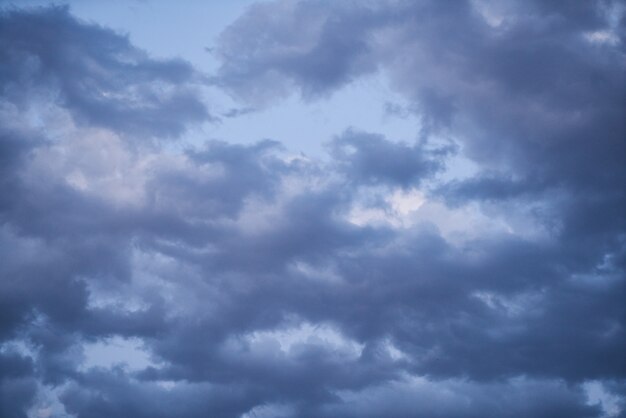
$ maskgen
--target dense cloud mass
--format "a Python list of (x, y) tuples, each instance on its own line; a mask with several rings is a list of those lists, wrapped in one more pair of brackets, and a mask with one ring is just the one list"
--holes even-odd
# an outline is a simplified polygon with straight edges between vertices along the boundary
[[(219, 36), (214, 54), (221, 64), (214, 74), (202, 74), (182, 59), (158, 60), (131, 44), (126, 36), (74, 17), (66, 6), (24, 9), (4, 6), (0, 17), (0, 417), (152, 417), (626, 417), (626, 170), (624, 5), (617, 1), (345, 1), (279, 1), (254, 4)], [(232, 95), (244, 109), (263, 109), (295, 94), (305, 101), (325, 100), (355, 80), (379, 73), (410, 103), (405, 112), (420, 122), (414, 138), (390, 138), (355, 126), (326, 139), (326, 158), (307, 157), (258, 132), (256, 144), (217, 140), (185, 142), (185, 133), (194, 126), (215, 121), (200, 90), (213, 87)], [(455, 165), (461, 158), (474, 168), (464, 171)]]

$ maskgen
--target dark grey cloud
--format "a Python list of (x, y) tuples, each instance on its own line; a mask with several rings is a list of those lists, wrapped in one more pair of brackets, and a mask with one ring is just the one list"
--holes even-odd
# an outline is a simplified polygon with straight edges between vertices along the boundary
[(338, 168), (345, 177), (357, 184), (388, 184), (406, 187), (412, 185), (417, 187), (422, 179), (430, 177), (442, 168), (442, 158), (452, 150), (448, 148), (440, 148), (436, 150), (425, 150), (423, 144), (410, 145), (401, 143), (392, 143), (380, 135), (361, 133), (354, 131), (347, 131), (342, 136), (335, 138), (330, 145), (331, 153)]
[[(491, 414), (504, 417), (518, 417), (533, 416), (550, 418), (563, 416), (582, 417), (596, 417), (600, 411), (598, 406), (586, 405), (580, 401), (580, 394), (554, 382), (521, 382), (511, 382), (509, 389), (504, 389), (498, 385), (489, 385), (474, 387), (457, 382), (448, 383), (446, 387), (455, 389), (451, 392), (439, 392), (425, 385), (421, 388), (401, 385), (377, 388), (368, 392), (367, 397), (349, 405), (339, 404), (325, 407), (319, 416), (374, 417), (384, 414), (391, 414), (398, 417), (412, 417), (425, 415), (435, 417), (479, 417)], [(464, 398), (465, 402), (459, 402), (460, 398)], [(414, 385), (419, 387), (420, 383)]]
[(0, 412), (5, 416), (9, 418), (20, 418), (27, 417), (27, 412), (36, 394), (36, 381), (27, 377), (23, 379), (13, 379), (9, 378), (3, 379), (0, 383), (0, 398), (3, 402), (0, 406)]
[[(266, 3), (252, 7), (223, 34), (218, 48), (223, 64), (215, 78), (222, 87), (257, 104), (283, 96), (295, 86), (306, 100), (324, 97), (365, 73), (382, 70), (411, 103), (407, 108), (423, 121), (418, 143), (407, 143), (353, 128), (329, 142), (329, 158), (323, 162), (295, 156), (271, 139), (245, 145), (213, 140), (176, 152), (145, 141), (146, 136), (177, 136), (207, 112), (191, 89), (198, 76), (187, 63), (153, 60), (108, 29), (78, 21), (64, 8), (3, 11), (0, 33), (1, 74), (0, 133), (0, 399), (2, 416), (21, 417), (55, 408), (76, 417), (269, 416), (602, 417), (610, 406), (593, 402), (585, 388), (596, 383), (623, 410), (626, 373), (624, 204), (623, 43), (594, 40), (590, 33), (610, 29), (611, 3), (459, 3), (427, 2), (333, 3), (311, 1)], [(88, 366), (89, 344), (112, 345), (111, 338), (137, 342), (149, 365)], [(40, 103), (47, 93), (55, 116), (69, 114), (80, 123), (40, 127), (20, 110)], [(448, 181), (454, 155), (473, 160), (478, 173)], [(460, 217), (470, 233), (459, 240), (445, 230)], [(363, 221), (357, 210), (367, 200), (380, 222)], [(471, 211), (478, 210), (494, 229), (482, 228)], [(407, 217), (406, 223), (394, 223), (394, 215)], [(457, 144), (441, 147), (442, 138)]]
[(4, 64), (0, 73), (0, 88), (4, 97), (24, 106), (25, 90), (39, 93), (43, 100), (56, 100), (69, 109), (79, 123), (109, 127), (121, 132), (131, 132), (147, 135), (173, 137), (180, 135), (190, 122), (200, 122), (211, 118), (195, 90), (202, 79), (189, 64), (181, 60), (157, 60), (131, 45), (127, 37), (96, 25), (78, 21), (70, 15), (67, 7), (40, 8), (27, 11), (7, 7), (0, 12), (0, 59)]
[(0, 381), (0, 399), (4, 401), (0, 406), (0, 413), (8, 417), (25, 417), (28, 408), (36, 394), (36, 380), (32, 377), (33, 369), (33, 365), (31, 360), (14, 352), (8, 352), (0, 354), (0, 375), (2, 378)]

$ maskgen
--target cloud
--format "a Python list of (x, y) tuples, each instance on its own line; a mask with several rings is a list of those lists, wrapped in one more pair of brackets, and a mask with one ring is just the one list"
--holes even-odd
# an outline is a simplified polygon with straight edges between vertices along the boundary
[(189, 123), (210, 119), (207, 109), (195, 92), (202, 79), (188, 63), (181, 60), (158, 60), (151, 58), (143, 51), (131, 45), (128, 38), (103, 27), (79, 21), (70, 15), (67, 7), (50, 7), (38, 9), (26, 10), (6, 8), (1, 12), (0, 57), (5, 64), (0, 75), (0, 87), (5, 98), (24, 106), (24, 95), (37, 95), (46, 101), (53, 100), (70, 110), (74, 118), (80, 123), (105, 127), (119, 131), (161, 137), (175, 137), (180, 135)]
[[(265, 3), (253, 6), (224, 32), (219, 45), (223, 65), (216, 75), (217, 84), (247, 100), (270, 103), (295, 86), (305, 100), (318, 100), (368, 72), (382, 71), (412, 104), (407, 108), (424, 122), (417, 142), (404, 142), (354, 128), (332, 138), (324, 161), (296, 155), (272, 139), (244, 145), (215, 139), (174, 148), (145, 139), (179, 136), (191, 125), (209, 117), (192, 89), (199, 77), (186, 62), (153, 60), (109, 29), (78, 21), (64, 8), (3, 11), (0, 52), (6, 59), (0, 78), (0, 255), (0, 403), (3, 415), (21, 417), (38, 410), (79, 417), (270, 416), (548, 416), (601, 417), (611, 412), (588, 393), (590, 381), (623, 412), (626, 334), (624, 328), (624, 174), (619, 71), (622, 45), (588, 42), (585, 32), (611, 29), (606, 3), (565, 8), (542, 3), (461, 3), (453, 8), (442, 2), (341, 3), (307, 1)], [(88, 348), (119, 340), (132, 341), (144, 365), (130, 365), (122, 353), (93, 366)], [(479, 168), (471, 176), (455, 176), (452, 156), (470, 159)], [(401, 222), (354, 222), (354, 212), (373, 209), (384, 220), (402, 217)], [(448, 238), (451, 222), (466, 235), (461, 241)]]
[[(448, 417), (452, 416), (475, 417), (494, 414), (505, 417), (522, 417), (530, 415), (540, 417), (567, 416), (586, 417), (597, 416), (600, 407), (586, 405), (580, 401), (580, 394), (556, 382), (518, 380), (509, 382), (506, 389), (499, 385), (470, 385), (456, 381), (447, 381), (439, 383), (445, 390), (438, 386), (434, 387), (426, 381), (417, 379), (413, 380), (408, 379), (391, 385), (372, 388), (360, 393), (346, 393), (342, 396), (346, 402), (324, 408), (320, 416), (380, 416), (380, 414), (390, 413), (398, 417), (413, 417), (417, 414), (435, 417)], [(528, 403), (529, 398), (534, 399)]]
[(381, 136), (352, 131), (348, 131), (334, 139), (330, 146), (332, 155), (338, 168), (345, 177), (351, 180), (356, 184), (384, 184), (399, 185), (405, 187), (412, 185), (418, 186), (423, 178), (430, 177), (442, 168), (441, 159), (451, 150), (442, 148), (435, 151), (427, 151), (419, 144), (412, 145), (392, 143)]
[(246, 13), (229, 26), (220, 36), (215, 54), (223, 63), (214, 81), (238, 96), (262, 105), (284, 96), (295, 86), (303, 96), (311, 99), (329, 94), (333, 90), (347, 83), (356, 77), (376, 70), (376, 63), (371, 59), (370, 48), (366, 39), (369, 26), (375, 24), (379, 17), (375, 12), (363, 12), (361, 7), (354, 8), (352, 4), (344, 4), (305, 2), (275, 2), (253, 4)]

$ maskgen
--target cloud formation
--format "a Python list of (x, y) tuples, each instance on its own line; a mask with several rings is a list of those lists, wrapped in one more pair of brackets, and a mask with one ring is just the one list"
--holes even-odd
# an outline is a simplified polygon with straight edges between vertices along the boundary
[[(220, 69), (206, 78), (182, 60), (155, 60), (111, 30), (75, 19), (67, 8), (5, 9), (0, 14), (0, 275), (0, 415), (10, 417), (337, 417), (387, 416), (404, 417), (598, 417), (626, 415), (625, 240), (624, 21), (618, 2), (491, 2), (387, 1), (373, 2), (277, 1), (253, 5), (219, 37)], [(196, 89), (209, 79), (251, 108), (277, 102), (294, 90), (305, 100), (322, 100), (351, 82), (380, 71), (407, 100), (422, 126), (413, 141), (350, 128), (330, 141), (326, 160), (297, 155), (271, 139), (249, 144), (212, 140), (174, 150), (150, 139), (182, 137), (189, 127), (212, 118)], [(113, 354), (113, 342), (145, 359), (145, 365), (111, 354), (111, 366), (89, 366), (89, 344)], [(466, 158), (478, 168), (470, 174), (455, 172), (454, 158)]]
[(208, 117), (207, 110), (194, 91), (193, 84), (199, 82), (199, 76), (189, 64), (181, 60), (156, 60), (131, 45), (128, 38), (102, 27), (78, 21), (70, 16), (67, 7), (51, 7), (33, 12), (9, 9), (3, 12), (0, 33), (0, 57), (4, 63), (0, 81), (3, 97), (23, 106), (29, 103), (22, 103), (24, 96), (42, 95), (41, 100), (53, 101), (70, 110), (76, 120), (87, 125), (105, 127), (119, 132), (153, 136), (179, 136), (189, 122), (202, 121)]

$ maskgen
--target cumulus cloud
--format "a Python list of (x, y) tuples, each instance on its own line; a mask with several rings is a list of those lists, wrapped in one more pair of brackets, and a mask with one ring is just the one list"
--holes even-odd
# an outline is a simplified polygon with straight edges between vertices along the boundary
[(0, 35), (0, 58), (4, 63), (0, 78), (0, 86), (4, 98), (22, 106), (31, 105), (23, 98), (26, 90), (29, 98), (39, 94), (42, 100), (55, 101), (72, 112), (72, 116), (81, 123), (109, 128), (120, 132), (169, 137), (180, 135), (189, 122), (198, 122), (209, 118), (207, 110), (193, 87), (201, 78), (189, 64), (181, 60), (158, 60), (151, 58), (143, 51), (131, 45), (128, 38), (103, 27), (79, 21), (71, 17), (67, 7), (52, 7), (27, 11), (8, 8), (2, 11)]
[[(212, 81), (253, 108), (278, 100), (294, 89), (306, 100), (322, 100), (363, 75), (380, 70), (411, 104), (410, 111), (424, 122), (415, 142), (350, 128), (329, 141), (325, 160), (296, 155), (274, 140), (247, 144), (210, 140), (173, 149), (147, 138), (182, 136), (191, 125), (211, 118), (194, 87), (202, 77), (185, 61), (153, 59), (111, 30), (75, 19), (67, 8), (7, 9), (0, 16), (0, 255), (0, 415), (11, 417), (54, 416), (95, 417), (405, 416), (464, 417), (595, 417), (624, 415), (626, 333), (624, 329), (625, 191), (622, 17), (615, 3), (485, 2), (368, 2), (280, 1), (253, 5), (220, 36), (218, 51), (222, 64)], [(468, 158), (479, 168), (471, 176), (454, 177), (453, 156)], [(606, 31), (620, 40), (608, 43), (588, 34)], [(132, 340), (132, 357), (127, 350), (109, 346)], [(463, 239), (451, 239), (450, 229), (463, 234)]]
[(442, 168), (442, 159), (451, 149), (441, 148), (433, 151), (424, 149), (423, 144), (410, 145), (392, 142), (379, 135), (347, 131), (331, 143), (331, 153), (342, 175), (358, 184), (387, 184), (405, 187), (412, 185), (418, 186), (421, 180), (429, 177)]

